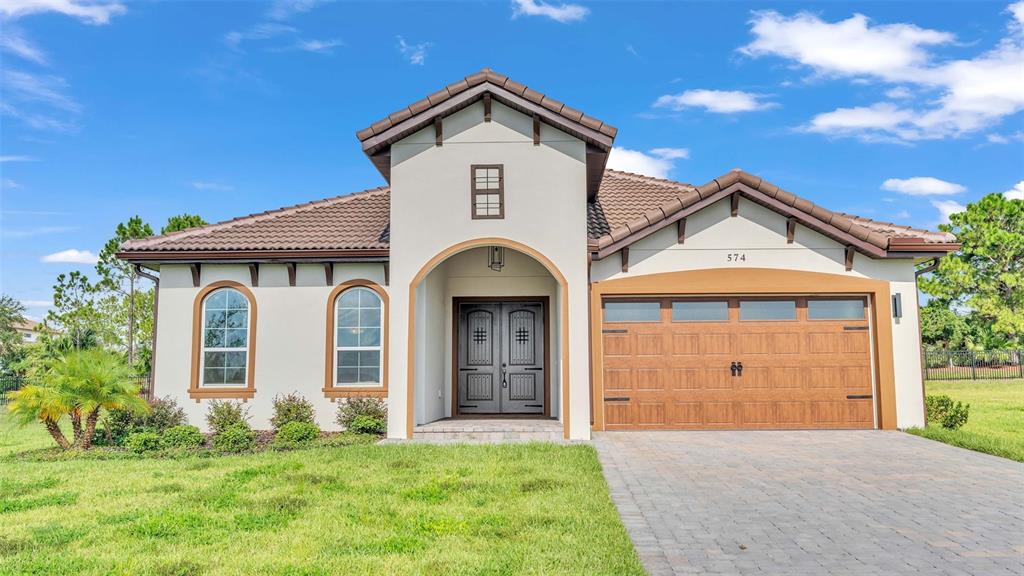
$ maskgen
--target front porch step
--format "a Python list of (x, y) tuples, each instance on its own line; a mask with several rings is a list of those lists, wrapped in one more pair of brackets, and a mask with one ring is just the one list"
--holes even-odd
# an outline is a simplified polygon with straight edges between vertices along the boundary
[(427, 443), (499, 443), (536, 442), (564, 442), (562, 426), (558, 421), (551, 419), (470, 419), (459, 418), (441, 420), (415, 427), (413, 433), (413, 441)]

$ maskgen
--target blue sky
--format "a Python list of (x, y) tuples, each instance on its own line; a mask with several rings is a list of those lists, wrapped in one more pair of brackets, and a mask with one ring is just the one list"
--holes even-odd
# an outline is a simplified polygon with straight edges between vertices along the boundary
[(1024, 2), (692, 3), (541, 2), (537, 0), (443, 3), (191, 2), (127, 3), (68, 0), (6, 0), (0, 7), (0, 115), (0, 243), (0, 289), (29, 304), (31, 316), (43, 317), (55, 275), (75, 268), (92, 272), (91, 260), (119, 222), (137, 213), (158, 229), (168, 216), (186, 211), (214, 221), (380, 185), (383, 181), (358, 147), (354, 131), (486, 65), (620, 128), (613, 166), (700, 184), (738, 166), (827, 207), (879, 219), (933, 228), (949, 212), (990, 192), (1024, 195)]

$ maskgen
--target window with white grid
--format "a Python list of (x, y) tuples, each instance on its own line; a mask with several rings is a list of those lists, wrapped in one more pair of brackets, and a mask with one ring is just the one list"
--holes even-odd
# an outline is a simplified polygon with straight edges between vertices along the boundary
[(500, 219), (504, 217), (504, 198), (503, 167), (499, 165), (475, 165), (471, 167), (472, 183), (472, 218), (477, 219)]

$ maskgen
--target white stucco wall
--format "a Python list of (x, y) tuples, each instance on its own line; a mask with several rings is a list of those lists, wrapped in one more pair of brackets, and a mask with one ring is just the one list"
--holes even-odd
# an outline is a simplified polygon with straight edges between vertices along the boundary
[[(613, 255), (593, 263), (592, 278), (596, 281), (666, 272), (718, 268), (771, 268), (818, 272), (889, 281), (892, 294), (901, 294), (904, 317), (895, 320), (890, 313), (883, 314), (892, 322), (896, 392), (897, 427), (903, 428), (924, 425), (922, 378), (916, 301), (917, 297), (913, 259), (877, 260), (859, 253), (855, 255), (853, 270), (845, 271), (845, 246), (810, 229), (797, 225), (794, 244), (786, 244), (786, 218), (745, 198), (740, 200), (738, 216), (732, 218), (730, 200), (723, 200), (687, 218), (685, 242), (678, 245), (676, 225), (669, 226), (630, 246), (628, 272), (622, 273), (620, 254)], [(743, 254), (743, 261), (729, 261), (729, 254)], [(890, 303), (878, 303), (888, 311)], [(807, 291), (813, 293), (814, 287), (809, 285)]]
[(324, 430), (338, 429), (334, 421), (337, 405), (323, 395), (326, 309), (328, 295), (335, 285), (351, 279), (367, 279), (384, 286), (383, 267), (380, 263), (336, 264), (333, 285), (327, 286), (323, 266), (319, 264), (298, 264), (295, 287), (289, 286), (285, 265), (261, 264), (258, 288), (252, 286), (248, 268), (242, 265), (202, 265), (200, 288), (193, 287), (190, 269), (184, 265), (165, 265), (161, 267), (155, 383), (156, 396), (173, 396), (185, 410), (190, 423), (206, 429), (205, 416), (210, 400), (195, 401), (188, 396), (191, 368), (193, 303), (201, 287), (220, 280), (232, 280), (250, 288), (257, 301), (256, 346), (254, 378), (255, 397), (246, 402), (254, 429), (269, 429), (273, 397), (297, 391), (314, 404), (318, 423)]
[[(569, 289), (569, 354), (570, 433), (573, 438), (589, 439), (589, 370), (587, 340), (586, 184), (585, 143), (542, 123), (540, 146), (532, 145), (532, 119), (495, 102), (492, 106), (492, 122), (483, 123), (483, 106), (480, 102), (444, 119), (444, 146), (435, 147), (433, 127), (409, 136), (391, 147), (391, 289), (393, 318), (407, 318), (410, 281), (431, 258), (459, 242), (497, 236), (522, 243), (547, 256), (566, 278)], [(505, 218), (500, 220), (473, 220), (470, 215), (470, 168), (471, 164), (504, 164), (505, 194)], [(405, 437), (407, 406), (405, 390), (407, 354), (393, 353), (390, 357), (389, 437)], [(392, 321), (390, 338), (393, 351), (404, 350), (408, 337), (406, 322)], [(416, 353), (429, 353), (425, 332), (420, 333), (420, 325), (433, 323), (417, 314)], [(420, 285), (416, 308), (430, 301), (431, 287)], [(436, 410), (416, 408), (415, 418), (424, 419), (436, 415)], [(424, 375), (436, 373), (425, 365)], [(417, 397), (426, 403), (426, 390)]]

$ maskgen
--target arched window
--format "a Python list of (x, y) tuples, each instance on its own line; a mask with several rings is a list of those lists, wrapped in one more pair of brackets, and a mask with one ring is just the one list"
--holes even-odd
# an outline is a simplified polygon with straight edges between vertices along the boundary
[(249, 380), (249, 332), (251, 319), (249, 301), (245, 295), (233, 288), (219, 288), (206, 295), (203, 301), (203, 311), (201, 335), (202, 349), (200, 371), (200, 387), (246, 387)]
[(368, 287), (358, 286), (344, 290), (335, 300), (334, 325), (334, 372), (333, 385), (340, 387), (382, 387), (384, 382), (383, 375), (384, 357), (382, 353), (384, 336), (383, 323), (383, 302), (378, 293)]

